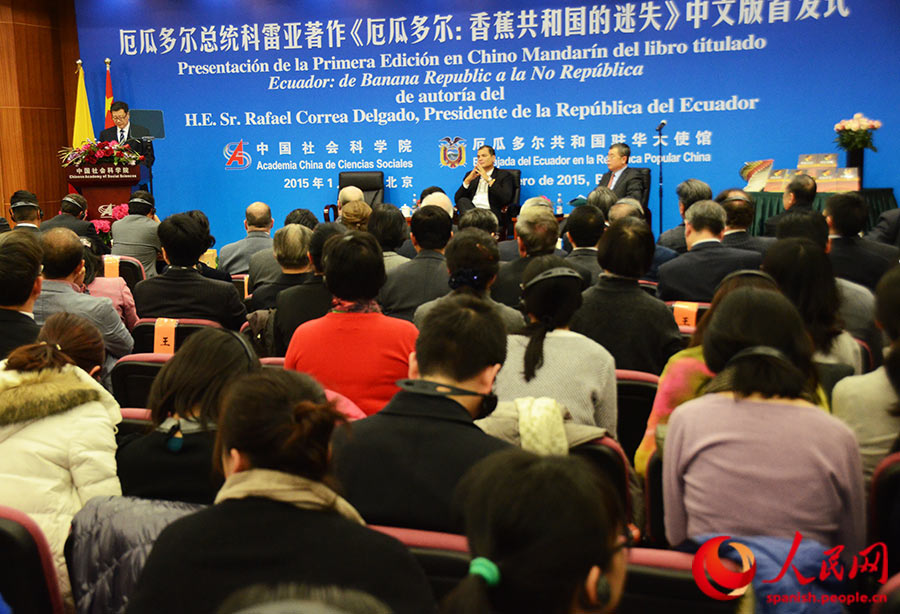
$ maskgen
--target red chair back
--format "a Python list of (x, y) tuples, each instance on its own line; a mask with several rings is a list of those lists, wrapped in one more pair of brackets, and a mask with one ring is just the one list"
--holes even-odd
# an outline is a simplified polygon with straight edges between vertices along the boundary
[(122, 278), (133, 293), (137, 284), (147, 278), (143, 266), (139, 260), (133, 257), (120, 255), (103, 255), (103, 277), (113, 277), (117, 276)]
[(39, 527), (27, 514), (12, 508), (0, 506), (0, 559), (4, 562), (3, 571), (0, 575), (0, 593), (15, 614), (63, 614), (64, 610), (55, 564), (46, 538)]
[(157, 374), (165, 363), (171, 358), (172, 354), (150, 353), (138, 353), (124, 356), (116, 362), (110, 374), (113, 394), (121, 407), (146, 407), (151, 386)]
[(628, 467), (629, 463), (620, 445), (612, 438), (608, 436), (599, 439), (581, 444), (570, 449), (570, 454), (585, 458), (607, 478), (608, 478), (619, 495), (621, 504), (626, 511), (627, 516), (631, 518), (632, 502), (628, 485)]
[[(132, 335), (135, 342), (133, 352), (138, 353), (154, 353), (154, 335), (156, 323), (156, 318), (140, 318), (132, 331)], [(223, 328), (219, 323), (211, 320), (190, 318), (178, 318), (176, 322), (174, 345), (176, 351), (188, 336), (206, 327)]]
[(665, 534), (662, 471), (662, 457), (659, 450), (655, 450), (649, 460), (646, 468), (644, 497), (646, 526), (645, 531), (645, 542), (657, 548), (667, 548), (668, 544)]
[(643, 437), (656, 393), (659, 379), (655, 374), (636, 371), (616, 369), (617, 385), (617, 409), (618, 421), (617, 425), (618, 439), (627, 459), (633, 459), (637, 448)]
[[(900, 451), (889, 455), (880, 462), (874, 471), (871, 483), (870, 508), (870, 527), (869, 532), (870, 542), (884, 542), (888, 548), (888, 552), (900, 553), (900, 530), (895, 526), (900, 520), (894, 513), (894, 509), (900, 498)], [(891, 576), (900, 572), (900, 556), (888, 557), (888, 569)]]

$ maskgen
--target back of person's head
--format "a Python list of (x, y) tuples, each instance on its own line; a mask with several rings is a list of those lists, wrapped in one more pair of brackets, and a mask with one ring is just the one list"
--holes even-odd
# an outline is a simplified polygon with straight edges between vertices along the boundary
[(715, 201), (723, 207), (726, 213), (726, 226), (737, 229), (747, 229), (752, 225), (755, 218), (755, 203), (751, 195), (743, 190), (736, 188), (729, 188), (721, 192), (716, 196)]
[(430, 206), (435, 206), (439, 207), (452, 218), (454, 211), (454, 206), (448, 195), (447, 195), (442, 191), (435, 191), (422, 198), (421, 203), (421, 207)]
[(10, 198), (11, 217), (16, 223), (27, 222), (25, 223), (33, 222), (40, 219), (41, 215), (41, 210), (39, 206), (37, 195), (26, 190), (17, 190)]
[(319, 273), (324, 273), (324, 260), (325, 246), (327, 242), (332, 236), (344, 234), (346, 232), (346, 228), (335, 222), (319, 224), (314, 230), (310, 240), (309, 252), (315, 271)]
[(816, 211), (796, 211), (791, 210), (779, 221), (776, 231), (776, 239), (799, 238), (804, 238), (812, 241), (825, 250), (828, 244), (828, 236), (829, 232), (828, 225), (823, 215)]
[[(891, 351), (886, 354), (884, 361), (885, 370), (895, 392), (900, 398), (900, 266), (894, 266), (881, 277), (876, 288), (876, 320), (887, 335), (891, 342)], [(895, 415), (900, 414), (900, 404), (895, 403), (890, 411)]]
[(503, 363), (506, 357), (506, 330), (502, 320), (490, 304), (475, 297), (457, 294), (442, 301), (429, 311), (423, 321), (416, 343), (416, 358), (421, 378), (426, 379), (435, 376), (443, 376), (458, 382), (464, 382), (476, 376), (486, 368)]
[(60, 210), (65, 213), (78, 217), (79, 217), (87, 211), (87, 201), (81, 194), (75, 193), (67, 194), (62, 198), (60, 205)]
[(781, 239), (767, 249), (761, 268), (775, 279), (784, 295), (792, 301), (799, 311), (812, 338), (815, 349), (826, 354), (830, 351), (835, 338), (841, 331), (841, 325), (837, 314), (840, 300), (830, 259), (822, 248), (809, 240), (801, 238)]
[(639, 278), (646, 274), (652, 264), (655, 248), (654, 238), (648, 224), (642, 220), (632, 217), (626, 217), (615, 221), (605, 230), (598, 247), (598, 262), (603, 269), (616, 275), (634, 278)]
[(863, 197), (857, 193), (849, 192), (847, 193), (838, 193), (831, 196), (825, 201), (825, 215), (831, 219), (831, 224), (836, 233), (845, 237), (857, 236), (865, 227), (868, 217), (868, 205)]
[(326, 242), (324, 260), (325, 285), (334, 296), (340, 299), (351, 301), (365, 301), (375, 299), (386, 278), (382, 251), (376, 240), (371, 234), (361, 231), (349, 231), (345, 234), (332, 237)]
[(538, 207), (546, 209), (552, 212), (553, 210), (553, 203), (545, 196), (537, 196), (526, 199), (522, 206), (521, 205), (520, 213), (532, 208), (533, 207)]
[(161, 222), (157, 229), (159, 240), (169, 264), (176, 266), (192, 266), (197, 263), (201, 255), (208, 249), (209, 241), (209, 233), (197, 219), (189, 214), (181, 213), (171, 215)]
[(292, 224), (300, 224), (312, 230), (316, 228), (319, 222), (314, 213), (308, 209), (302, 208), (297, 208), (288, 213), (284, 221), (285, 226)]
[(278, 471), (320, 482), (328, 476), (330, 467), (330, 439), (336, 425), (345, 421), (343, 417), (326, 398), (324, 390), (318, 382), (309, 375), (291, 370), (267, 369), (237, 378), (224, 395), (217, 432), (215, 461), (220, 467), (224, 458), (233, 449), (245, 454), (252, 468)]
[(271, 211), (268, 205), (262, 202), (255, 202), (248, 205), (245, 211), (245, 220), (247, 228), (262, 228), (267, 229), (271, 227), (273, 222)]
[(812, 361), (812, 347), (800, 314), (790, 300), (778, 292), (748, 288), (738, 288), (724, 297), (711, 319), (703, 338), (703, 353), (707, 367), (717, 375), (707, 388), (708, 392), (731, 391), (740, 399), (757, 393), (765, 398), (780, 397), (791, 399), (800, 398), (815, 401), (816, 379)]
[[(574, 456), (540, 456), (517, 449), (496, 453), (480, 461), (465, 474), (455, 493), (455, 500), (462, 512), (471, 554), (476, 558), (470, 573), (445, 600), (441, 609), (442, 614), (518, 614), (523, 612), (564, 613), (572, 611), (572, 603), (582, 603), (590, 610), (603, 607), (614, 610), (622, 594), (625, 576), (626, 555), (620, 542), (626, 520), (616, 493), (607, 479), (582, 459)], [(587, 590), (589, 576), (592, 588), (603, 582), (607, 586), (606, 603), (595, 602)], [(595, 566), (602, 575), (593, 576)], [(592, 591), (597, 598), (600, 591)]]
[(610, 224), (617, 220), (627, 217), (632, 217), (640, 220), (644, 220), (644, 213), (642, 208), (636, 199), (622, 199), (610, 208), (608, 218)]
[(563, 258), (551, 254), (534, 258), (526, 267), (522, 275), (522, 299), (524, 310), (532, 319), (522, 333), (530, 338), (524, 356), (524, 378), (526, 382), (534, 378), (536, 371), (543, 365), (543, 345), (546, 334), (558, 328), (566, 327), (574, 314), (582, 304), (583, 281), (579, 273), (570, 267)]
[(499, 224), (496, 214), (492, 211), (488, 209), (476, 207), (467, 211), (460, 216), (458, 226), (460, 230), (467, 228), (477, 228), (483, 230), (496, 237), (499, 231)]
[(793, 194), (795, 199), (794, 206), (802, 206), (811, 207), (815, 198), (817, 190), (817, 185), (815, 179), (808, 175), (802, 174), (796, 174), (791, 180), (785, 190), (786, 193)]
[(258, 370), (260, 363), (254, 351), (242, 337), (234, 332), (211, 328), (205, 328), (188, 337), (171, 359), (167, 361), (154, 380), (149, 394), (148, 403), (154, 424), (159, 425), (168, 417), (178, 414), (181, 418), (198, 421), (204, 428), (216, 424), (220, 412), (221, 394), (227, 384), (237, 376)]
[(699, 320), (689, 343), (689, 347), (702, 346), (703, 336), (708, 325), (718, 306), (729, 293), (739, 288), (748, 287), (764, 290), (780, 291), (777, 283), (769, 274), (757, 269), (742, 269), (730, 273), (723, 278), (717, 286), (710, 306)]
[(478, 294), (484, 292), (490, 282), (497, 274), (499, 270), (499, 251), (497, 243), (493, 236), (486, 232), (477, 228), (471, 227), (460, 230), (454, 235), (447, 245), (445, 254), (448, 270), (450, 274), (448, 283), (453, 290), (465, 290)]
[(59, 227), (42, 233), (41, 238), (43, 253), (43, 275), (45, 279), (61, 279), (67, 277), (78, 269), (83, 260), (84, 248), (78, 236), (71, 229)]
[(567, 219), (566, 230), (569, 234), (572, 242), (576, 247), (595, 247), (600, 239), (605, 229), (605, 218), (603, 212), (598, 208), (592, 205), (585, 204), (574, 208)]
[(421, 202), (428, 196), (433, 193), (446, 193), (443, 189), (437, 186), (429, 186), (422, 190), (419, 195)]
[(695, 203), (699, 201), (708, 200), (712, 200), (712, 190), (708, 184), (700, 180), (691, 178), (684, 181), (676, 187), (676, 191), (679, 201), (686, 211)]
[(208, 249), (214, 246), (216, 241), (214, 236), (211, 236), (209, 219), (204, 212), (198, 209), (190, 210), (185, 213), (193, 218), (202, 226), (206, 233), (208, 238), (208, 244), (207, 249)]
[(723, 207), (714, 201), (710, 200), (702, 200), (694, 203), (685, 213), (685, 223), (690, 224), (695, 231), (708, 231), (715, 235), (722, 233), (726, 223), (726, 213)]
[(586, 204), (593, 205), (599, 208), (607, 218), (611, 207), (617, 202), (618, 197), (613, 190), (606, 186), (596, 186), (588, 195), (586, 199)]
[(128, 208), (129, 214), (146, 216), (152, 213), (155, 209), (155, 199), (153, 195), (144, 190), (137, 190), (132, 193), (128, 203)]
[(383, 251), (394, 251), (403, 244), (407, 236), (408, 226), (404, 216), (400, 209), (391, 204), (380, 203), (373, 206), (367, 225), (367, 229), (377, 240)]
[(273, 587), (265, 584), (257, 584), (239, 590), (228, 597), (219, 607), (216, 614), (392, 614), (392, 610), (380, 600), (369, 594), (356, 589), (334, 586), (314, 586), (303, 584), (280, 584)]
[(43, 250), (40, 241), (30, 233), (24, 232), (9, 232), (0, 235), (0, 306), (7, 307), (19, 307), (28, 301), (37, 280), (41, 273), (43, 256)]
[(527, 255), (534, 256), (552, 253), (556, 246), (559, 235), (559, 224), (551, 209), (535, 206), (527, 209), (523, 209), (517, 219), (515, 227), (516, 234), (524, 246)]
[(370, 206), (363, 200), (356, 200), (345, 203), (342, 208), (341, 215), (341, 222), (350, 230), (365, 230), (372, 210)]
[(338, 200), (338, 208), (340, 209), (345, 204), (352, 201), (364, 200), (364, 194), (360, 188), (353, 186), (346, 186), (339, 191)]
[(305, 267), (309, 264), (308, 252), (313, 231), (307, 227), (299, 224), (290, 224), (276, 231), (273, 237), (273, 249), (276, 260), (281, 267), (289, 269), (297, 269)]
[(7, 360), (7, 369), (24, 372), (48, 369), (60, 369), (67, 364), (75, 365), (89, 373), (99, 372), (105, 360), (105, 348), (103, 338), (98, 328), (84, 317), (61, 311), (49, 317), (41, 329), (36, 343), (20, 347), (11, 352)]
[(422, 206), (412, 215), (410, 223), (410, 231), (419, 247), (423, 249), (440, 250), (445, 248), (452, 232), (452, 220), (449, 214), (442, 208), (438, 206)]
[(84, 269), (85, 273), (83, 283), (84, 286), (88, 286), (95, 280), (102, 265), (100, 258), (87, 246), (83, 246), (83, 253)]

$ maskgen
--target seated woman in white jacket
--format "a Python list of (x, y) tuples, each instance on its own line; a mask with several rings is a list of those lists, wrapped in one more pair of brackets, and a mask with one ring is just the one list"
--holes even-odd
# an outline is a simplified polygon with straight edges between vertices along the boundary
[(73, 515), (93, 496), (121, 494), (115, 463), (115, 424), (121, 420), (119, 406), (111, 395), (97, 382), (105, 351), (101, 334), (87, 319), (68, 313), (59, 313), (48, 318), (36, 343), (16, 348), (0, 366), (0, 502), (31, 515), (46, 536), (55, 560), (64, 600), (70, 601), (71, 597), (63, 550)]

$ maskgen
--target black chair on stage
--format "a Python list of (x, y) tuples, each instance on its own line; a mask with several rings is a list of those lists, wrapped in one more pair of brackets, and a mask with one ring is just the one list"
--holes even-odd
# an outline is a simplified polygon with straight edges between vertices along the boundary
[(371, 206), (382, 203), (384, 198), (384, 173), (381, 171), (348, 171), (339, 173), (339, 191), (345, 187), (350, 186), (354, 186), (362, 190), (365, 202)]

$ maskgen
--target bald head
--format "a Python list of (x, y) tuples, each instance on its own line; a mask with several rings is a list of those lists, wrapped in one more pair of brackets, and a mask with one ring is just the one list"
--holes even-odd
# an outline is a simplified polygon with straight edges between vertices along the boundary
[(340, 190), (338, 197), (338, 202), (337, 204), (339, 212), (343, 205), (349, 202), (364, 200), (364, 195), (361, 189), (354, 186), (346, 186)]
[(449, 197), (444, 192), (432, 192), (425, 197), (421, 202), (421, 206), (437, 206), (441, 208), (452, 218), (454, 214), (454, 207)]
[(83, 266), (83, 247), (79, 238), (72, 230), (65, 228), (55, 228), (42, 234), (41, 241), (43, 252), (43, 275), (45, 279), (55, 280), (67, 278), (78, 273)]
[(253, 230), (264, 230), (268, 231), (273, 225), (273, 220), (271, 215), (271, 211), (268, 205), (262, 202), (253, 202), (247, 208), (245, 214), (245, 225), (248, 231)]

